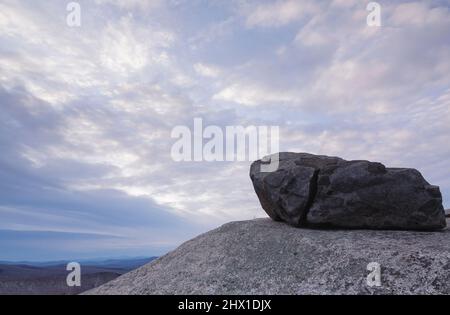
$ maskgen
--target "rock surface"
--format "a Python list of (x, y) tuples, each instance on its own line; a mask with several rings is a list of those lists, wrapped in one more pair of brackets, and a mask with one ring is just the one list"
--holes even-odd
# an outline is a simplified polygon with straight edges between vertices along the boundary
[(381, 163), (365, 161), (347, 161), (337, 157), (320, 156), (304, 153), (279, 153), (280, 166), (276, 172), (260, 173), (261, 160), (254, 162), (251, 167), (250, 174), (254, 187), (263, 208), (271, 218), (277, 221), (284, 221), (295, 226), (319, 226), (351, 228), (389, 229), (424, 230), (437, 230), (446, 227), (444, 210), (442, 204), (442, 198), (439, 187), (430, 185), (417, 170), (406, 168), (387, 168)]
[[(86, 294), (450, 294), (450, 232), (449, 228), (436, 232), (357, 230), (326, 230), (294, 228), (282, 222), (275, 222), (267, 218), (225, 224), (221, 227), (192, 239), (166, 255), (142, 267), (88, 292)], [(371, 272), (367, 269), (367, 265), (372, 262), (380, 263), (381, 269), (381, 287), (369, 286), (366, 279)]]

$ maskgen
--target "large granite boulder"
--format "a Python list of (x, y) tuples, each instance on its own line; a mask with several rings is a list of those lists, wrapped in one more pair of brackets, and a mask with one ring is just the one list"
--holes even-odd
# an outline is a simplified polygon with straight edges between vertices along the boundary
[[(173, 251), (148, 264), (130, 272), (110, 282), (88, 292), (85, 294), (136, 294), (253, 294), (450, 294), (450, 232), (449, 228), (438, 232), (359, 230), (330, 230), (295, 228), (283, 223), (264, 218), (249, 221), (231, 222), (219, 228), (201, 235), (185, 243)], [(374, 263), (379, 265), (380, 275), (380, 282), (374, 285), (371, 275)]]
[(417, 170), (405, 168), (387, 168), (381, 163), (365, 161), (349, 161), (336, 157), (320, 156), (304, 153), (279, 153), (279, 168), (273, 172), (261, 172), (261, 165), (265, 161), (258, 160), (251, 165), (250, 174), (255, 190), (263, 208), (271, 218), (277, 221), (284, 221), (295, 226), (313, 226), (347, 228), (391, 229), (432, 230), (442, 229), (446, 226), (445, 213), (442, 204), (442, 198), (439, 187), (430, 185)]

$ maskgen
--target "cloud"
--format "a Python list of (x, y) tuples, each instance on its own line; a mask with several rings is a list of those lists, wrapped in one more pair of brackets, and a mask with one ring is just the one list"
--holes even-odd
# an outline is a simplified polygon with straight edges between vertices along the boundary
[[(239, 1), (213, 2), (208, 6), (189, 1), (99, 1), (82, 3), (82, 28), (70, 28), (65, 23), (65, 7), (56, 2), (3, 1), (0, 5), (0, 206), (0, 229), (9, 237), (2, 241), (3, 258), (34, 259), (41, 248), (33, 237), (53, 244), (44, 256), (52, 257), (96, 255), (95, 248), (106, 255), (163, 252), (195, 234), (228, 221), (264, 216), (248, 176), (249, 162), (173, 162), (170, 156), (172, 128), (178, 125), (192, 126), (194, 117), (202, 117), (205, 125), (215, 125), (221, 128), (230, 125), (275, 125), (281, 128), (281, 149), (342, 156), (346, 158), (379, 160), (388, 165), (417, 167), (431, 183), (440, 185), (447, 208), (450, 194), (450, 182), (443, 170), (449, 169), (450, 96), (450, 18), (448, 6), (440, 2), (426, 3), (408, 1), (382, 4), (382, 28), (367, 27), (367, 8), (358, 1)], [(20, 244), (14, 243), (12, 236), (24, 239)], [(21, 246), (16, 257), (11, 249)]]
[(250, 85), (251, 83), (244, 83), (240, 84), (235, 84), (226, 87), (213, 96), (213, 100), (218, 100), (237, 103), (237, 104), (249, 106), (257, 106), (269, 103), (288, 102), (292, 100), (291, 96), (286, 94), (282, 91), (276, 91), (270, 88), (266, 89), (264, 86)]
[(211, 65), (206, 65), (201, 63), (197, 63), (195, 64), (194, 65), (194, 70), (200, 75), (206, 77), (210, 77), (215, 78), (217, 77), (221, 74), (221, 70), (220, 69), (216, 67)]
[(408, 2), (406, 3), (402, 3), (394, 8), (390, 17), (390, 21), (393, 25), (398, 26), (416, 26), (422, 28), (422, 27), (434, 24), (448, 23), (449, 19), (449, 7), (431, 7), (430, 3), (422, 2)]
[(246, 15), (246, 25), (249, 27), (256, 27), (260, 26), (265, 27), (279, 27), (298, 20), (312, 13), (317, 12), (318, 6), (315, 2), (311, 1), (280, 0), (272, 2), (260, 4), (258, 1), (256, 5), (242, 7), (245, 15)]
[(162, 6), (163, 1), (161, 0), (95, 0), (95, 3), (99, 5), (103, 5), (108, 4), (113, 5), (121, 9), (130, 10), (136, 9), (143, 10), (149, 10), (157, 8), (161, 6)]

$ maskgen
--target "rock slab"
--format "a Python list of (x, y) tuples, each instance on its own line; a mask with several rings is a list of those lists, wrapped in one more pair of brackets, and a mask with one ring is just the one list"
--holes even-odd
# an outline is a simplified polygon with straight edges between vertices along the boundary
[(393, 229), (418, 230), (438, 230), (446, 227), (445, 214), (442, 204), (442, 197), (438, 186), (430, 185), (417, 170), (409, 168), (386, 168), (382, 163), (366, 161), (347, 161), (338, 157), (321, 156), (304, 153), (294, 153), (287, 152), (279, 154), (279, 166), (277, 171), (265, 173), (260, 171), (263, 161), (259, 160), (253, 163), (250, 170), (250, 176), (256, 193), (264, 210), (274, 221), (283, 221), (295, 226), (313, 226), (343, 228)]
[[(232, 222), (197, 237), (183, 244), (175, 250), (144, 266), (86, 293), (91, 294), (240, 294), (450, 294), (450, 232), (449, 228), (436, 232), (412, 231), (349, 230), (326, 230), (295, 228), (283, 222), (276, 222), (267, 218), (248, 221)], [(381, 271), (381, 279), (380, 286), (369, 286), (367, 280), (371, 272), (366, 268), (373, 262), (378, 263)]]

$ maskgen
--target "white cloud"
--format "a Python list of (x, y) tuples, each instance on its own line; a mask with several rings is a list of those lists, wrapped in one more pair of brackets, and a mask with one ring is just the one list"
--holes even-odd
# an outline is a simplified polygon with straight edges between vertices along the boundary
[(245, 7), (246, 23), (249, 27), (261, 26), (266, 27), (277, 27), (285, 25), (298, 20), (309, 14), (316, 12), (318, 10), (318, 6), (312, 1), (282, 0), (278, 0), (271, 3), (256, 4), (255, 6)]
[(159, 7), (163, 4), (163, 0), (95, 0), (95, 3), (101, 5), (108, 4), (116, 6), (122, 9), (131, 10), (129, 9), (149, 10), (154, 9)]
[(449, 7), (436, 7), (432, 8), (429, 3), (425, 2), (408, 2), (406, 3), (402, 3), (395, 7), (390, 18), (391, 23), (396, 26), (416, 26), (423, 27), (430, 24), (449, 22), (450, 20)]
[(132, 75), (134, 72), (143, 70), (147, 65), (168, 65), (170, 61), (166, 49), (171, 46), (174, 41), (174, 35), (166, 31), (154, 31), (150, 29), (146, 29), (136, 24), (131, 16), (123, 17), (118, 23), (109, 23), (102, 34), (101, 41), (101, 47), (99, 53), (100, 63), (109, 70), (117, 73), (122, 76)]
[(201, 63), (197, 63), (195, 64), (194, 65), (194, 70), (200, 75), (206, 77), (215, 78), (219, 76), (220, 76), (222, 71), (217, 67), (212, 65), (208, 65)]
[(266, 105), (272, 103), (286, 102), (290, 102), (294, 100), (292, 94), (284, 91), (278, 91), (272, 88), (245, 83), (241, 83), (237, 84), (233, 84), (224, 88), (213, 96), (213, 100), (218, 100), (222, 101), (233, 102), (241, 105), (252, 106)]
[(301, 42), (303, 44), (308, 46), (312, 46), (319, 45), (317, 46), (323, 45), (329, 43), (329, 39), (326, 35), (319, 32), (308, 30), (307, 31), (303, 29), (303, 30), (298, 33), (295, 39), (295, 41)]

